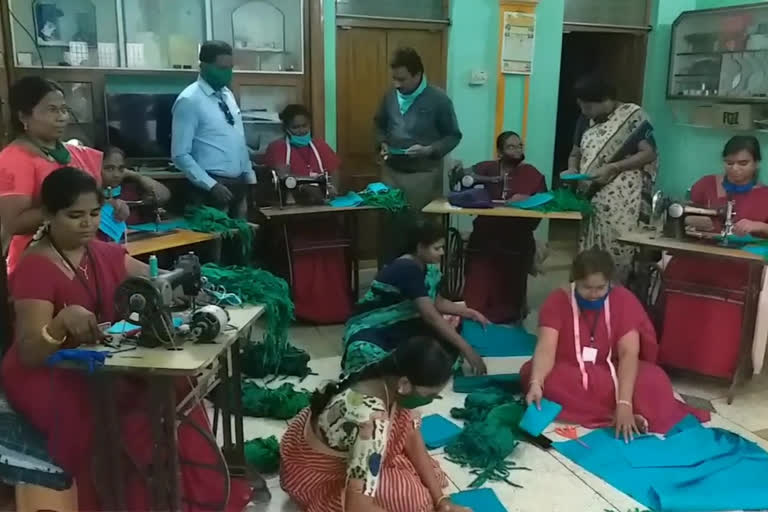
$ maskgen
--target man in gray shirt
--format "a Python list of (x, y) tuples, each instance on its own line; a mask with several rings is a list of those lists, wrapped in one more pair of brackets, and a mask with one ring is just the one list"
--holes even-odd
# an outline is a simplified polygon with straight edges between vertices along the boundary
[(403, 48), (396, 51), (391, 62), (392, 76), (395, 88), (384, 97), (375, 118), (376, 137), (383, 160), (382, 180), (388, 185), (403, 190), (412, 209), (418, 212), (434, 199), (442, 195), (443, 169), (443, 158), (458, 145), (462, 137), (452, 102), (443, 91), (428, 84), (422, 60), (413, 48)]

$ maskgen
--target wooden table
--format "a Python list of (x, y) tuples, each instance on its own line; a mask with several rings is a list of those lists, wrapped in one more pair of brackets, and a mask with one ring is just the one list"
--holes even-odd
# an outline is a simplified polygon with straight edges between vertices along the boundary
[[(131, 256), (137, 256), (161, 252), (161, 251), (198, 244), (216, 239), (218, 235), (214, 233), (202, 233), (189, 230), (180, 229), (166, 234), (149, 237), (134, 241), (129, 241), (126, 246), (128, 251)], [(129, 230), (129, 237), (131, 232)]]
[[(125, 492), (120, 461), (124, 459), (120, 445), (119, 418), (112, 391), (117, 384), (114, 380), (127, 376), (145, 381), (150, 393), (149, 410), (154, 442), (153, 458), (149, 478), (151, 494), (157, 510), (182, 510), (182, 494), (181, 469), (178, 453), (177, 428), (185, 419), (192, 408), (202, 404), (203, 399), (216, 387), (222, 412), (224, 469), (234, 476), (245, 476), (243, 418), (241, 398), (240, 343), (243, 338), (247, 343), (254, 323), (265, 311), (264, 305), (251, 305), (240, 308), (227, 308), (230, 316), (229, 327), (210, 344), (184, 344), (177, 350), (138, 347), (133, 350), (112, 354), (94, 375), (93, 387), (103, 427), (96, 440), (100, 449), (96, 451), (108, 462), (103, 466), (111, 472), (107, 479), (110, 486), (103, 494), (113, 500), (104, 504), (107, 510), (125, 510)], [(177, 393), (179, 378), (188, 378), (190, 386), (187, 395), (180, 401)], [(231, 434), (233, 421), (235, 433), (234, 443)]]
[(485, 216), (494, 217), (506, 217), (540, 219), (582, 220), (582, 215), (578, 212), (542, 212), (515, 208), (503, 206), (485, 209), (475, 208), (462, 208), (451, 205), (448, 200), (443, 198), (434, 200), (422, 209), (423, 213), (444, 215), (447, 217), (452, 214)]
[(619, 238), (620, 242), (636, 246), (641, 248), (667, 252), (673, 255), (677, 254), (692, 255), (697, 257), (744, 263), (748, 264), (749, 269), (745, 299), (740, 346), (737, 367), (731, 379), (728, 397), (728, 404), (732, 403), (737, 387), (752, 376), (752, 365), (751, 356), (757, 313), (759, 296), (762, 283), (762, 274), (765, 261), (761, 256), (740, 249), (721, 246), (711, 242), (671, 238), (651, 233), (630, 233)]
[[(292, 254), (301, 250), (293, 249), (289, 232), (289, 224), (293, 221), (320, 215), (340, 215), (344, 222), (345, 239), (336, 241), (331, 244), (322, 245), (322, 248), (333, 248), (340, 247), (346, 249), (348, 253), (348, 259), (351, 263), (350, 273), (352, 277), (350, 292), (353, 302), (356, 302), (359, 294), (359, 259), (357, 242), (358, 234), (358, 214), (362, 212), (378, 211), (382, 208), (368, 206), (346, 207), (335, 207), (328, 205), (307, 206), (293, 205), (279, 207), (266, 207), (258, 209), (260, 213), (268, 222), (278, 222), (286, 249), (286, 256), (289, 262), (288, 279), (292, 288), (294, 280), (292, 260)], [(317, 249), (321, 247), (313, 247), (307, 250)]]

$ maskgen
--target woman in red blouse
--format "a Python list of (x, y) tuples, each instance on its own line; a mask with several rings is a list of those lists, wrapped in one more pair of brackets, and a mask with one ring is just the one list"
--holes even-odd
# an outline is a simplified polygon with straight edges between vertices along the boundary
[[(321, 324), (344, 323), (351, 311), (352, 303), (350, 292), (350, 267), (346, 253), (340, 241), (343, 235), (336, 218), (322, 216), (288, 226), (288, 234), (293, 251), (289, 251), (289, 269), (296, 315), (299, 319)], [(331, 194), (335, 194), (338, 169), (341, 161), (325, 141), (312, 137), (310, 130), (311, 113), (303, 105), (288, 105), (280, 115), (285, 131), (285, 138), (271, 143), (266, 150), (265, 164), (282, 175), (289, 174), (296, 176), (316, 176), (326, 171), (331, 177)]]

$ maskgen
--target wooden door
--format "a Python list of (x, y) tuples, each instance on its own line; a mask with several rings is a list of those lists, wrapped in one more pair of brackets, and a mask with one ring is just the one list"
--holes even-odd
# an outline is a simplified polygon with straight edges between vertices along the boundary
[(444, 52), (442, 31), (392, 29), (387, 32), (387, 54), (390, 58), (398, 48), (413, 47), (421, 56), (429, 83), (445, 90), (446, 76), (446, 56)]

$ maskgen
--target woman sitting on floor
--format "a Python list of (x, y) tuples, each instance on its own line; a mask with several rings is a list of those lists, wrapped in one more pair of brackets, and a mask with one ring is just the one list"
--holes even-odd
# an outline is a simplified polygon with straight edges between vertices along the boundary
[[(79, 510), (105, 510), (112, 495), (95, 458), (98, 454), (93, 447), (95, 432), (91, 382), (85, 371), (48, 367), (48, 358), (60, 350), (98, 343), (104, 338), (100, 324), (117, 321), (114, 300), (116, 288), (129, 276), (149, 276), (148, 266), (127, 255), (123, 247), (95, 240), (103, 198), (97, 180), (80, 170), (66, 166), (51, 173), (42, 183), (41, 198), (45, 224), (20, 260), (9, 281), (10, 293), (15, 302), (15, 339), (2, 361), (2, 385), (12, 406), (47, 438), (49, 452), (55, 462), (74, 478)], [(181, 466), (182, 495), (188, 511), (210, 509), (243, 510), (250, 493), (243, 481), (233, 481), (227, 507), (227, 477), (215, 470), (222, 457), (211, 436), (205, 410), (198, 404), (178, 427), (179, 455)], [(126, 378), (115, 382), (113, 399), (117, 404), (120, 438), (111, 441), (121, 446), (127, 460), (123, 465), (123, 486), (129, 510), (150, 510), (150, 491), (146, 477), (153, 455), (152, 427), (146, 412), (150, 394), (141, 381)], [(179, 381), (178, 392), (182, 397), (189, 386), (187, 381)]]
[(442, 492), (448, 482), (437, 463), (427, 452), (420, 430), (420, 418), (410, 410), (428, 404), (440, 393), (450, 379), (456, 359), (456, 351), (432, 337), (415, 337), (406, 340), (379, 362), (350, 375), (340, 382), (315, 393), (310, 408), (302, 412), (290, 425), (281, 442), (281, 486), (303, 509), (312, 512), (460, 512), (469, 510), (451, 503), (449, 497)]
[(441, 226), (423, 218), (417, 218), (406, 235), (408, 252), (395, 260), (380, 271), (365, 296), (358, 302), (352, 316), (347, 323), (344, 338), (343, 370), (347, 373), (354, 373), (384, 358), (404, 340), (413, 336), (437, 334), (452, 345), (465, 357), (476, 372), (482, 374), (486, 372), (485, 362), (442, 315), (453, 315), (487, 324), (488, 320), (480, 312), (452, 302), (439, 295), (441, 275), (438, 266), (444, 253), (445, 233)]
[[(528, 275), (533, 265), (536, 249), (533, 232), (539, 224), (539, 220), (478, 216), (474, 223), (468, 246), (467, 270), (464, 298), (468, 306), (481, 312), (493, 322), (502, 324), (523, 321), (525, 314)], [(524, 162), (523, 143), (517, 133), (509, 131), (500, 134), (497, 140), (498, 160), (479, 163), (473, 167), (477, 175), (502, 177), (501, 184), (485, 185), (492, 199), (518, 201), (547, 190), (544, 176), (533, 166)]]
[(568, 289), (557, 290), (550, 295), (541, 308), (539, 320), (540, 328), (536, 349), (532, 360), (522, 367), (521, 376), (527, 391), (527, 402), (539, 404), (543, 397), (562, 405), (563, 409), (558, 419), (592, 428), (615, 425), (617, 437), (621, 434), (627, 442), (635, 433), (647, 431), (665, 433), (690, 412), (703, 421), (708, 421), (710, 413), (693, 409), (676, 399), (669, 379), (662, 369), (655, 364), (657, 349), (654, 329), (641, 304), (630, 291), (613, 283), (615, 268), (611, 257), (606, 251), (591, 249), (578, 254), (572, 265), (572, 283)]

